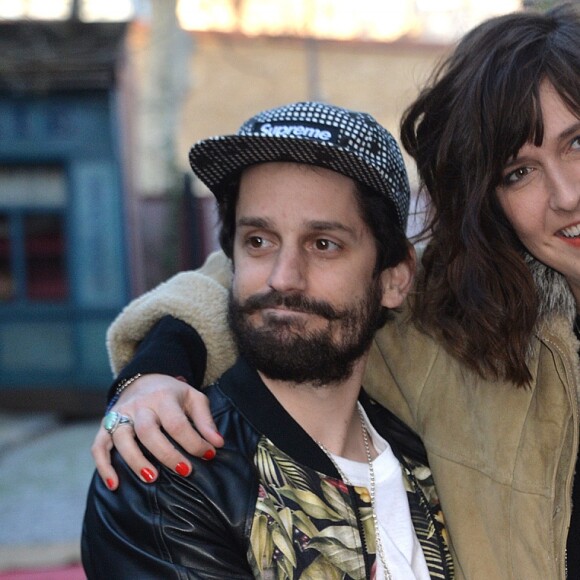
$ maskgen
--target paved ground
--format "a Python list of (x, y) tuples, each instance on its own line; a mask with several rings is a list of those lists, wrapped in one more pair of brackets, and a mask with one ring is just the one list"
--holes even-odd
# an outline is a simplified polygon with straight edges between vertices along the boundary
[[(63, 421), (53, 414), (38, 414), (8, 413), (0, 411), (0, 579), (15, 578), (44, 578), (52, 580), (78, 579), (83, 577), (78, 568), (80, 551), (79, 542), (86, 493), (93, 470), (90, 446), (98, 425), (98, 420)], [(15, 575), (17, 571), (49, 568), (61, 570), (42, 573), (47, 575)]]

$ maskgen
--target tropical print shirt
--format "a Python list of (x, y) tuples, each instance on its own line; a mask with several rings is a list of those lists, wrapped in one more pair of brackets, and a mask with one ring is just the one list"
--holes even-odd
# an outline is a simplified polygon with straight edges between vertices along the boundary
[[(255, 464), (259, 474), (259, 491), (253, 520), (248, 558), (256, 578), (271, 579), (296, 579), (360, 580), (375, 577), (376, 563), (375, 533), (370, 494), (366, 488), (346, 485), (342, 480), (304, 467), (282, 452), (265, 437), (260, 440), (255, 457)], [(406, 459), (402, 465), (413, 525), (425, 555), (431, 578), (452, 578), (452, 564), (446, 541), (444, 521), (428, 467)], [(370, 575), (366, 568), (370, 564)]]

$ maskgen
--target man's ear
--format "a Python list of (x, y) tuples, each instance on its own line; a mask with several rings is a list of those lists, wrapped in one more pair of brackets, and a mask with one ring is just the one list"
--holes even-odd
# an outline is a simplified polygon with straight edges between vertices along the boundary
[(383, 270), (380, 276), (383, 291), (381, 303), (384, 307), (392, 309), (401, 305), (404, 301), (412, 287), (416, 269), (416, 253), (414, 248), (409, 242), (407, 257), (394, 267)]

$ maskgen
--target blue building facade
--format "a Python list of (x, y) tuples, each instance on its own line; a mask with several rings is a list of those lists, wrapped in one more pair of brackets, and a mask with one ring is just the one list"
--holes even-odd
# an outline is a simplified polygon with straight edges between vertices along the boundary
[(41, 393), (46, 390), (70, 392), (72, 396), (85, 393), (103, 393), (111, 380), (105, 345), (105, 330), (128, 299), (129, 276), (125, 234), (125, 193), (121, 152), (122, 137), (117, 76), (125, 27), (118, 24), (34, 23), (0, 25), (0, 46), (8, 41), (12, 50), (34, 31), (49, 55), (36, 54), (29, 47), (0, 71), (0, 391)]

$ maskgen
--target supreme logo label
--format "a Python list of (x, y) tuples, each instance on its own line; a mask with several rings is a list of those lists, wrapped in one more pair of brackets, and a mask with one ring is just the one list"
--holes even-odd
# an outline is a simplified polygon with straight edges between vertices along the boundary
[(267, 123), (258, 123), (253, 126), (254, 132), (259, 132), (262, 136), (281, 137), (287, 137), (292, 136), (325, 141), (332, 141), (336, 139), (338, 129), (321, 126), (314, 124), (294, 124), (269, 122)]

